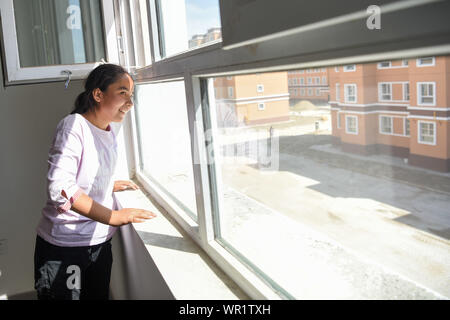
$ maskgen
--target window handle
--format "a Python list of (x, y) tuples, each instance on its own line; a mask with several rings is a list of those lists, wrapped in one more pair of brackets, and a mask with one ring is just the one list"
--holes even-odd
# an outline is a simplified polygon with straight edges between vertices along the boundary
[(60, 72), (63, 74), (67, 74), (67, 79), (65, 83), (65, 89), (67, 89), (70, 81), (71, 79), (72, 72), (69, 70), (64, 70)]

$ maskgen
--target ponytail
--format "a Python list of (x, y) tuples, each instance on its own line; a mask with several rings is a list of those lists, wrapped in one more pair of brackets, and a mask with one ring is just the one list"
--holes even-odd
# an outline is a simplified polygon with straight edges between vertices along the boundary
[(92, 92), (98, 87), (102, 92), (105, 92), (109, 86), (120, 78), (124, 74), (130, 74), (124, 69), (120, 65), (110, 64), (102, 64), (92, 70), (85, 81), (84, 88), (85, 86), (85, 91), (79, 94), (75, 101), (74, 108), (71, 114), (80, 113), (78, 114), (83, 114), (91, 110), (94, 110), (98, 103), (94, 100)]
[(83, 114), (92, 108), (92, 109), (95, 108), (95, 102), (92, 97), (92, 93), (90, 96), (89, 92), (85, 91), (81, 93), (80, 93), (76, 99), (75, 102), (75, 106), (71, 114), (79, 113), (77, 114)]

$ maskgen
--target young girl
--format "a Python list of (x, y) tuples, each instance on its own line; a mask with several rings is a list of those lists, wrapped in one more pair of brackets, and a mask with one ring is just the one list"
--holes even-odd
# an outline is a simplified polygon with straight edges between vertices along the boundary
[(113, 192), (139, 188), (130, 181), (112, 181), (117, 156), (117, 146), (114, 134), (110, 126), (110, 122), (121, 122), (132, 107), (133, 81), (129, 74), (121, 67), (113, 64), (104, 64), (93, 70), (85, 81), (85, 91), (78, 96), (75, 103), (75, 109), (58, 124), (54, 140), (49, 152), (49, 166), (47, 178), (48, 196), (37, 231), (35, 254), (35, 286), (39, 299), (108, 299), (112, 260), (111, 245), (110, 241), (117, 227), (133, 222), (142, 222), (156, 216), (151, 211), (127, 208), (118, 211), (113, 199)]

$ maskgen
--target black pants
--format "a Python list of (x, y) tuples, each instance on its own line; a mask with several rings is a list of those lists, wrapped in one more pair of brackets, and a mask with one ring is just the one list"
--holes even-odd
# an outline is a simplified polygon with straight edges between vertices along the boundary
[(39, 300), (47, 300), (51, 299), (62, 300), (107, 300), (109, 297), (109, 289), (112, 261), (111, 241), (92, 246), (76, 247), (63, 247), (52, 245), (37, 235), (36, 242), (34, 260), (35, 286)]

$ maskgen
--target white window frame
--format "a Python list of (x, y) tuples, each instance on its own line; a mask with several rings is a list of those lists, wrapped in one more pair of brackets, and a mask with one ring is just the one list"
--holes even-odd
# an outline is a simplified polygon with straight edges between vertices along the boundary
[[(420, 58), (417, 58), (416, 61), (416, 66), (419, 67), (430, 67), (435, 66), (435, 57), (424, 57)], [(432, 60), (433, 61), (429, 64), (423, 64), (422, 61), (424, 59), (428, 59), (431, 58)]]
[(264, 86), (263, 84), (259, 84), (255, 87), (257, 87), (256, 89), (258, 93), (263, 93), (264, 91)]
[[(403, 123), (404, 128), (403, 129), (404, 136), (408, 137), (410, 136), (411, 128), (411, 123), (409, 118), (405, 117)], [(406, 131), (407, 125), (405, 124), (409, 123), (409, 132), (408, 135)]]
[(227, 89), (228, 93), (228, 97), (229, 99), (233, 99), (235, 98), (234, 95), (234, 87), (230, 86)]
[(265, 104), (264, 102), (260, 102), (257, 104), (258, 110), (259, 111), (264, 111), (265, 109)]
[[(357, 95), (357, 85), (355, 84), (344, 84), (344, 102), (347, 103), (357, 103), (358, 100)], [(351, 88), (349, 87), (354, 87), (355, 95), (355, 99), (354, 101), (350, 101), (348, 100), (349, 96), (347, 90), (347, 88)]]
[[(430, 121), (418, 120), (418, 124), (417, 128), (418, 136), (417, 140), (419, 144), (433, 145), (434, 147), (437, 143), (436, 138), (436, 122)], [(424, 124), (432, 124), (433, 126), (433, 142), (422, 141), (421, 138), (421, 125)]]
[[(410, 86), (409, 82), (406, 82), (402, 84), (403, 100), (406, 101), (410, 101)], [(408, 90), (405, 89), (408, 88)]]
[(340, 89), (340, 83), (336, 83), (336, 101), (340, 101), (341, 100), (340, 96), (341, 98)]
[[(436, 82), (417, 82), (417, 105), (424, 106), (435, 106), (436, 104)], [(422, 93), (421, 86), (423, 85), (432, 85), (433, 87), (433, 93), (432, 98), (433, 96), (433, 102), (429, 103), (425, 103), (421, 102), (422, 98), (423, 98)]]
[[(358, 135), (359, 130), (358, 129), (358, 116), (354, 115), (345, 115), (345, 132), (348, 134)], [(347, 130), (349, 129), (348, 122), (349, 119), (355, 119), (355, 132)]]
[(351, 64), (347, 65), (344, 65), (343, 67), (343, 71), (346, 72), (355, 72), (356, 70), (356, 64)]
[[(17, 42), (17, 33), (14, 13), (13, 0), (1, 0), (0, 7), (5, 55), (5, 64), (6, 70), (4, 70), (7, 85), (26, 83), (44, 82), (67, 79), (67, 76), (61, 72), (68, 70), (72, 72), (71, 79), (82, 79), (93, 69), (99, 64), (99, 62), (93, 63), (56, 65), (29, 67), (24, 68), (20, 67), (19, 54), (19, 50)], [(101, 3), (103, 22), (103, 30), (109, 30), (104, 36), (104, 43), (106, 58), (108, 62), (119, 64), (119, 48), (118, 50), (116, 27), (114, 17), (114, 7), (113, 0), (102, 0)]]
[[(388, 69), (392, 67), (392, 61), (382, 61), (383, 62), (379, 62), (377, 65), (377, 69)], [(389, 65), (387, 66), (382, 66), (383, 63), (389, 63)]]
[[(392, 83), (388, 82), (379, 82), (378, 85), (378, 98), (380, 102), (390, 101), (394, 101), (393, 100)], [(383, 87), (388, 85), (390, 98), (388, 99), (384, 99), (383, 96)]]
[[(391, 135), (394, 133), (394, 127), (393, 129), (394, 123), (393, 118), (392, 116), (380, 115), (379, 118), (379, 132), (380, 134)], [(390, 125), (390, 131), (384, 131), (383, 128), (383, 119), (389, 119)]]

